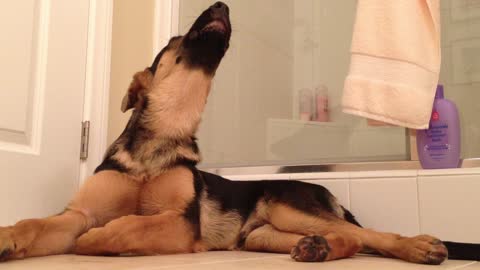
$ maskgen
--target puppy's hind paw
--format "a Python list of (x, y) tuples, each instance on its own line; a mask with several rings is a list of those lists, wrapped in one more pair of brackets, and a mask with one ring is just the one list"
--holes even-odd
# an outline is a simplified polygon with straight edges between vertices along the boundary
[(331, 249), (328, 244), (328, 243), (324, 237), (314, 235), (316, 236), (308, 236), (303, 238), (299, 240), (298, 244), (291, 250), (291, 257), (295, 260), (299, 262), (320, 262), (325, 261)]

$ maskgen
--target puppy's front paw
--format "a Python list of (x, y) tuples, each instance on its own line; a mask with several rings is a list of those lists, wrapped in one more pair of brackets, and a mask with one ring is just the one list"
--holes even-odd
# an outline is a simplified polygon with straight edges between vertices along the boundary
[(427, 264), (434, 265), (438, 265), (442, 263), (448, 256), (448, 251), (444, 244), (438, 239), (428, 235), (420, 235), (415, 237), (405, 239), (404, 241), (407, 241), (408, 245), (409, 255), (409, 261), (417, 263)]
[(0, 261), (5, 261), (11, 258), (12, 258), (13, 255), (16, 247), (14, 242), (8, 229), (2, 228), (0, 228)]

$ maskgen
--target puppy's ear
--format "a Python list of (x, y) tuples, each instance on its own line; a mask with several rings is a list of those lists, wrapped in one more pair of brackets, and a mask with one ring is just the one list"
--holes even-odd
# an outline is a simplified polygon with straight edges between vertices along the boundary
[(121, 111), (124, 112), (134, 107), (139, 107), (141, 102), (145, 99), (143, 97), (150, 88), (151, 83), (153, 79), (153, 75), (148, 67), (143, 71), (137, 72), (133, 77), (133, 79), (127, 91), (127, 92), (122, 101), (121, 107)]

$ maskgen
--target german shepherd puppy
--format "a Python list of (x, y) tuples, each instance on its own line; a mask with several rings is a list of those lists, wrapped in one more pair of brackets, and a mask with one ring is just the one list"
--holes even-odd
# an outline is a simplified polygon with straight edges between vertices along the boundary
[(122, 105), (123, 112), (133, 107), (133, 113), (125, 130), (107, 152), (103, 162), (86, 182), (62, 214), (42, 219), (23, 220), (10, 227), (0, 228), (0, 259), (5, 260), (68, 253), (92, 255), (137, 254), (142, 255), (197, 252), (212, 250), (240, 250), (288, 253), (297, 261), (325, 261), (349, 257), (361, 251), (370, 251), (416, 263), (439, 264), (447, 258), (447, 244), (452, 258), (479, 259), (478, 245), (446, 243), (427, 235), (408, 237), (365, 229), (358, 224), (350, 212), (343, 208), (329, 191), (321, 186), (295, 181), (260, 181), (242, 182), (230, 181), (219, 176), (200, 171), (195, 166), (200, 160), (199, 150), (195, 140), (195, 136), (215, 72), (229, 45), (231, 30), (228, 6), (218, 1), (202, 13), (185, 36), (173, 37), (157, 56), (151, 66), (135, 75)]

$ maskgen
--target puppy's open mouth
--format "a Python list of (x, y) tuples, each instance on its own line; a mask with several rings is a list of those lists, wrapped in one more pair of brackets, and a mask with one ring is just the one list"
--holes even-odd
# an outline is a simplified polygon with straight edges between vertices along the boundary
[(201, 33), (212, 32), (217, 32), (225, 34), (227, 32), (227, 28), (225, 23), (223, 21), (219, 20), (214, 20), (206, 25), (201, 31)]

